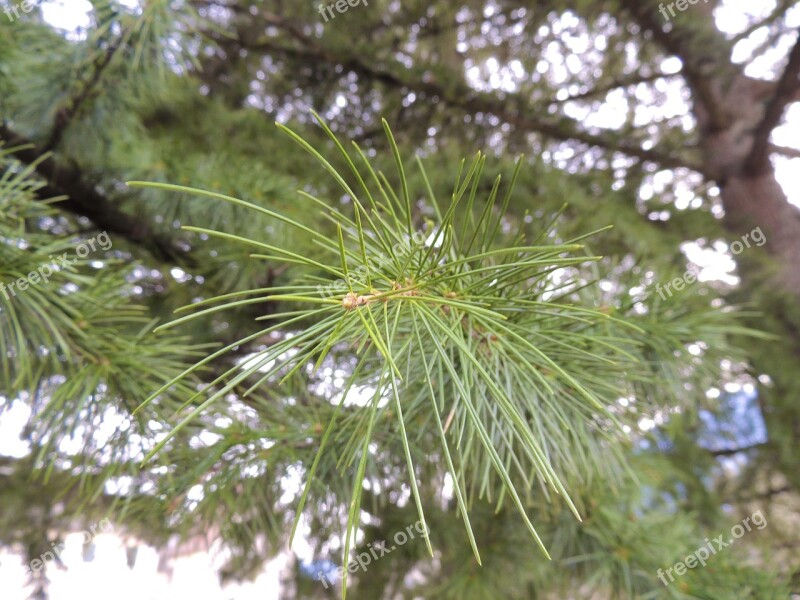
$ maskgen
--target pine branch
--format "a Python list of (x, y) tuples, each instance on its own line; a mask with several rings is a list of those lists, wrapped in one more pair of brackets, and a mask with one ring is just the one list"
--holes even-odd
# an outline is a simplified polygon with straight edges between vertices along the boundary
[(191, 266), (195, 263), (185, 248), (172, 238), (153, 230), (151, 225), (119, 210), (111, 199), (102, 194), (81, 169), (75, 165), (58, 164), (52, 155), (40, 160), (45, 153), (39, 149), (28, 139), (11, 130), (5, 123), (0, 128), (0, 137), (12, 151), (12, 155), (25, 165), (36, 165), (36, 171), (47, 183), (37, 191), (40, 200), (66, 196), (67, 199), (57, 203), (57, 207), (67, 212), (87, 218), (101, 230), (121, 237), (149, 252), (153, 257), (162, 262), (183, 264)]
[(663, 79), (670, 79), (676, 77), (676, 74), (669, 74), (657, 72), (646, 75), (642, 73), (636, 73), (629, 75), (623, 75), (608, 83), (601, 86), (599, 85), (582, 92), (559, 99), (550, 100), (550, 104), (564, 104), (569, 102), (594, 98), (601, 96), (620, 88), (625, 88), (643, 83), (649, 83)]
[(268, 40), (253, 42), (238, 40), (241, 47), (249, 50), (273, 52), (341, 66), (354, 73), (392, 88), (410, 90), (429, 97), (437, 97), (443, 102), (472, 114), (483, 112), (491, 114), (520, 130), (538, 133), (558, 141), (577, 141), (589, 146), (620, 153), (669, 168), (688, 168), (704, 174), (704, 167), (694, 160), (653, 149), (646, 149), (622, 135), (610, 132), (597, 133), (586, 131), (577, 120), (565, 116), (542, 118), (535, 116), (545, 112), (518, 94), (507, 94), (505, 100), (499, 100), (496, 95), (477, 91), (462, 83), (445, 86), (425, 77), (417, 71), (411, 71), (399, 63), (378, 66), (374, 61), (364, 59), (361, 55), (327, 47), (322, 43), (303, 32), (299, 27), (283, 17), (272, 13), (265, 13), (265, 20), (284, 29), (291, 37), (300, 42), (301, 46), (288, 46)]
[[(229, 196), (171, 184), (132, 182), (128, 185), (214, 198), (270, 217), (308, 235), (329, 257), (323, 261), (287, 248), (217, 230), (186, 226), (188, 230), (251, 246), (253, 260), (282, 258), (311, 271), (279, 288), (241, 291), (192, 303), (181, 317), (159, 329), (175, 327), (214, 314), (269, 300), (292, 306), (268, 320), (282, 319), (208, 356), (159, 388), (137, 410), (169, 392), (172, 385), (242, 344), (303, 324), (296, 335), (284, 336), (182, 400), (191, 409), (147, 455), (145, 463), (168, 445), (175, 452), (188, 429), (215, 403), (237, 396), (243, 401), (263, 386), (279, 386), (346, 355), (348, 372), (341, 395), (329, 399), (327, 428), (318, 420), (319, 447), (307, 473), (295, 519), (295, 529), (317, 478), (343, 477), (351, 487), (343, 549), (346, 560), (359, 526), (364, 482), (376, 456), (390, 441), (394, 452), (403, 454), (419, 522), (425, 523), (418, 452), (437, 454), (446, 465), (473, 553), (480, 565), (479, 547), (470, 521), (471, 505), (481, 499), (513, 506), (536, 543), (547, 554), (544, 543), (527, 514), (537, 485), (554, 491), (578, 519), (580, 509), (569, 496), (568, 486), (599, 472), (609, 481), (618, 480), (621, 423), (608, 407), (630, 392), (647, 404), (652, 396), (672, 403), (690, 376), (675, 348), (685, 348), (687, 319), (675, 324), (654, 314), (639, 322), (596, 309), (597, 299), (572, 292), (592, 287), (588, 281), (551, 282), (549, 275), (557, 268), (576, 275), (583, 265), (599, 259), (581, 251), (584, 236), (559, 244), (550, 244), (552, 221), (529, 246), (522, 232), (508, 240), (501, 229), (521, 161), (502, 202), (498, 197), (500, 178), (496, 179), (484, 205), (477, 198), (486, 158), (479, 154), (467, 165), (463, 164), (449, 200), (438, 202), (421, 161), (417, 160), (428, 202), (437, 219), (414, 246), (412, 202), (420, 193), (409, 189), (406, 168), (387, 124), (383, 123), (397, 170), (398, 185), (391, 185), (383, 173), (376, 172), (356, 145), (360, 168), (326, 124), (314, 114), (348, 169), (346, 177), (302, 137), (282, 126), (278, 126), (317, 161), (351, 200), (347, 213), (307, 193), (300, 194), (336, 226), (335, 239), (276, 211)], [(719, 318), (702, 315), (710, 347), (725, 349)], [(290, 440), (306, 431), (285, 430), (283, 448), (294, 452), (309, 451), (309, 444), (293, 445)], [(366, 390), (367, 402), (355, 408), (344, 405), (351, 389)], [(680, 390), (665, 389), (663, 381), (674, 381)], [(653, 349), (643, 340), (661, 340)], [(640, 374), (630, 382), (633, 365)]]
[(56, 111), (53, 128), (49, 139), (41, 153), (55, 150), (58, 146), (65, 131), (94, 90), (101, 82), (103, 73), (110, 64), (119, 49), (123, 46), (123, 42), (128, 34), (124, 29), (118, 37), (109, 44), (105, 51), (98, 56), (90, 65), (91, 73), (85, 82), (81, 81), (81, 85), (74, 95), (68, 98), (63, 106)]

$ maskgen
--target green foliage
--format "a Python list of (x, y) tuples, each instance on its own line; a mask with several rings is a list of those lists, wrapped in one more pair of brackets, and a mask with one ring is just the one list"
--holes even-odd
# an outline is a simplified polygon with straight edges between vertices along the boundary
[[(87, 495), (70, 499), (80, 505), (101, 494), (108, 480), (123, 473), (137, 474), (136, 456), (142, 449), (131, 446), (131, 434), (141, 435), (142, 448), (153, 442), (148, 424), (164, 410), (169, 415), (177, 405), (156, 405), (133, 421), (127, 419), (136, 406), (134, 399), (144, 397), (152, 388), (185, 368), (185, 362), (203, 349), (181, 336), (152, 334), (154, 324), (145, 307), (137, 302), (137, 291), (127, 280), (131, 270), (110, 245), (106, 252), (97, 244), (96, 252), (83, 258), (76, 254), (76, 246), (87, 243), (83, 234), (65, 232), (57, 216), (58, 198), (43, 203), (33, 197), (41, 185), (32, 176), (33, 166), (23, 167), (9, 156), (10, 149), (3, 149), (0, 158), (3, 175), (0, 181), (0, 310), (0, 372), (3, 384), (0, 406), (5, 410), (22, 398), (32, 414), (26, 434), (32, 453), (29, 477), (34, 486), (46, 485), (52, 476), (64, 484), (57, 494), (71, 498), (76, 485)], [(64, 482), (59, 472), (74, 468), (77, 477)], [(191, 388), (188, 381), (180, 387), (187, 394)], [(95, 427), (106, 423), (101, 432)], [(18, 283), (28, 281), (24, 289)]]
[[(317, 160), (345, 193), (347, 211), (303, 191), (300, 196), (334, 225), (338, 239), (332, 239), (301, 222), (255, 204), (220, 194), (168, 184), (129, 182), (135, 187), (191, 193), (259, 212), (306, 235), (324, 254), (322, 261), (264, 241), (206, 228), (183, 226), (187, 230), (252, 246), (252, 259), (298, 264), (298, 280), (277, 288), (247, 290), (205, 299), (186, 307), (194, 311), (167, 325), (171, 327), (252, 304), (279, 303), (286, 308), (258, 319), (276, 322), (220, 349), (159, 388), (143, 406), (204, 365), (252, 339), (278, 335), (280, 339), (231, 368), (184, 402), (195, 407), (173, 428), (172, 436), (211, 406), (251, 379), (243, 398), (265, 384), (279, 386), (301, 372), (313, 377), (327, 360), (347, 374), (331, 402), (337, 403), (307, 473), (294, 524), (294, 532), (321, 467), (353, 479), (342, 556), (346, 565), (360, 523), (361, 499), (368, 467), (380, 452), (374, 445), (380, 440), (399, 438), (420, 523), (426, 523), (412, 447), (442, 456), (476, 561), (482, 561), (469, 516), (470, 507), (481, 502), (514, 506), (544, 554), (550, 557), (525, 508), (536, 494), (560, 496), (580, 521), (580, 513), (563, 481), (583, 486), (600, 474), (617, 483), (622, 475), (623, 422), (609, 409), (618, 399), (635, 393), (645, 407), (672, 404), (681, 394), (658, 385), (661, 380), (685, 382), (689, 373), (698, 386), (708, 383), (711, 364), (681, 351), (697, 331), (716, 349), (722, 350), (731, 325), (715, 326), (725, 313), (700, 314), (669, 311), (639, 317), (597, 306), (589, 264), (600, 259), (589, 254), (582, 243), (589, 234), (561, 243), (551, 242), (558, 216), (543, 224), (536, 237), (527, 240), (524, 229), (509, 233), (507, 210), (521, 161), (501, 199), (501, 179), (498, 175), (486, 199), (477, 196), (487, 157), (480, 154), (461, 166), (448, 201), (439, 201), (429, 184), (423, 192), (432, 213), (421, 235), (412, 210), (420, 191), (409, 189), (405, 166), (387, 124), (383, 123), (395, 159), (397, 186), (370, 165), (361, 149), (354, 145), (361, 169), (326, 125), (317, 118), (350, 171), (343, 175), (307, 141), (282, 126), (289, 136)], [(361, 410), (339, 417), (351, 393), (365, 397)], [(605, 587), (632, 589), (628, 573), (618, 581), (597, 571)], [(148, 460), (171, 441), (168, 435), (148, 454)], [(604, 539), (614, 530), (613, 523), (597, 534)], [(643, 570), (635, 576), (650, 582), (653, 574)], [(635, 416), (623, 413), (629, 427), (637, 425)], [(415, 165), (427, 183), (422, 160)], [(297, 333), (280, 336), (290, 324)]]
[[(141, 3), (93, 2), (86, 29), (68, 34), (44, 23), (38, 10), (12, 23), (0, 17), (0, 115), (4, 129), (36, 143), (38, 162), (5, 143), (0, 161), (0, 283), (11, 284), (98, 233), (110, 213), (113, 243), (0, 303), (0, 411), (27, 411), (24, 458), (0, 457), (0, 541), (29, 558), (38, 556), (54, 533), (110, 515), (125, 533), (162, 548), (171, 536), (191, 542), (212, 532), (229, 556), (219, 573), (225, 581), (255, 578), (294, 534), (310, 545), (314, 568), (296, 563), (282, 594), (302, 599), (339, 595), (308, 576), (324, 560), (338, 561), (423, 519), (431, 536), (411, 541), (346, 581), (353, 598), (786, 598), (786, 582), (797, 563), (792, 500), (796, 498), (796, 335), (778, 341), (753, 330), (796, 331), (796, 302), (762, 287), (698, 283), (662, 300), (653, 287), (686, 271), (685, 243), (708, 248), (725, 239), (715, 182), (673, 164), (698, 161), (697, 139), (684, 114), (658, 112), (681, 76), (664, 73), (664, 52), (616, 2), (371, 2), (324, 25), (310, 3), (146, 1)], [(742, 419), (726, 413), (726, 385), (757, 385), (769, 434), (768, 447), (718, 458), (703, 437), (704, 422)], [(754, 534), (666, 589), (655, 575), (756, 506), (770, 516), (769, 535)], [(630, 106), (614, 127), (597, 121), (610, 92)], [(754, 249), (736, 259), (744, 274), (770, 271)], [(69, 200), (49, 198), (65, 181), (82, 183)], [(166, 256), (152, 252), (154, 239), (168, 239), (178, 251)], [(503, 71), (503, 92), (489, 77), (491, 60)], [(667, 157), (660, 168), (640, 155)], [(764, 45), (780, 47), (780, 28)], [(486, 149), (464, 162), (465, 148)], [(105, 201), (87, 207), (83, 195)]]

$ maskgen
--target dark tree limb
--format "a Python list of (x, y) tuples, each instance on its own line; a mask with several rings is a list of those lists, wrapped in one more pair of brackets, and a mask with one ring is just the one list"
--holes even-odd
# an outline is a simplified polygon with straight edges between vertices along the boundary
[(756, 22), (739, 34), (733, 37), (731, 41), (734, 45), (743, 40), (749, 37), (756, 31), (775, 22), (785, 14), (788, 9), (794, 4), (794, 0), (779, 0), (771, 13), (765, 18)]
[[(657, 43), (669, 53), (681, 59), (683, 65), (682, 72), (696, 100), (708, 115), (708, 128), (712, 131), (724, 129), (728, 121), (719, 92), (714, 86), (715, 80), (722, 78), (732, 78), (736, 71), (730, 61), (730, 53), (725, 51), (730, 44), (721, 38), (712, 23), (707, 27), (699, 26), (687, 27), (677, 19), (673, 19), (667, 28), (660, 15), (659, 3), (639, 0), (621, 0), (622, 6), (631, 14), (642, 29), (650, 32)], [(709, 71), (711, 64), (717, 72), (711, 77)], [(705, 20), (711, 20), (711, 13), (706, 13)], [(701, 7), (695, 6), (696, 13)]]
[(366, 79), (384, 84), (388, 87), (405, 89), (430, 97), (436, 97), (439, 101), (472, 113), (489, 113), (521, 130), (544, 135), (558, 141), (577, 141), (589, 146), (623, 154), (667, 168), (687, 168), (706, 174), (703, 167), (699, 162), (656, 149), (644, 149), (639, 143), (612, 132), (587, 132), (577, 120), (563, 116), (541, 116), (543, 112), (540, 107), (530, 105), (522, 96), (511, 94), (501, 100), (496, 95), (478, 91), (463, 83), (445, 86), (422, 73), (412, 72), (398, 64), (396, 69), (379, 66), (375, 61), (353, 54), (327, 48), (281, 16), (270, 13), (264, 16), (268, 22), (281, 28), (302, 45), (289, 46), (266, 40), (248, 44), (242, 41), (238, 41), (243, 47), (251, 51), (266, 51), (296, 58), (312, 59), (334, 65), (338, 65)]
[(123, 41), (127, 34), (123, 31), (121, 35), (110, 43), (106, 50), (92, 64), (92, 73), (81, 87), (73, 96), (69, 97), (64, 105), (57, 110), (51, 135), (42, 152), (55, 150), (59, 144), (68, 126), (74, 119), (83, 105), (100, 82), (103, 74), (122, 45)]
[(0, 128), (0, 139), (4, 140), (6, 147), (12, 149), (11, 155), (25, 165), (35, 165), (36, 173), (44, 180), (45, 185), (37, 190), (38, 197), (42, 200), (63, 196), (68, 198), (55, 204), (58, 208), (78, 216), (86, 217), (96, 226), (112, 235), (120, 236), (132, 243), (145, 249), (155, 258), (162, 262), (192, 265), (192, 261), (186, 249), (179, 246), (174, 239), (161, 233), (155, 232), (149, 224), (121, 211), (89, 181), (88, 177), (76, 166), (57, 163), (53, 156), (48, 156), (42, 160), (44, 152), (36, 147), (31, 141), (11, 130), (5, 123)]
[(774, 128), (778, 125), (787, 105), (795, 99), (795, 95), (798, 89), (798, 78), (800, 78), (800, 31), (797, 40), (789, 55), (786, 67), (775, 89), (774, 94), (768, 104), (764, 115), (756, 130), (752, 147), (749, 155), (745, 162), (745, 172), (755, 176), (764, 174), (770, 167), (769, 158), (769, 139)]
[(761, 448), (765, 448), (767, 444), (763, 443), (758, 443), (748, 446), (727, 448), (716, 450), (711, 450), (710, 452), (713, 456), (717, 457), (726, 456), (732, 456), (741, 453), (747, 452)]
[(628, 76), (623, 76), (605, 85), (593, 87), (583, 92), (574, 95), (570, 95), (562, 99), (555, 99), (550, 101), (550, 104), (562, 104), (573, 101), (581, 100), (585, 100), (598, 97), (620, 88), (624, 88), (642, 83), (648, 83), (656, 81), (660, 79), (669, 79), (675, 77), (680, 74), (668, 74), (658, 72), (646, 75), (638, 73)]
[(800, 158), (800, 149), (777, 145), (775, 144), (770, 144), (769, 149), (770, 151), (783, 156), (791, 158)]

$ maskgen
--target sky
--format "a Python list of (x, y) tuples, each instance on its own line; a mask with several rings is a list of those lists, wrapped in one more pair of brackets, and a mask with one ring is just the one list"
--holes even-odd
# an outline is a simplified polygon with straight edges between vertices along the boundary
[[(126, 546), (134, 541), (112, 531), (91, 537), (95, 546), (92, 560), (87, 562), (81, 557), (81, 546), (85, 536), (79, 532), (67, 536), (62, 556), (66, 569), (50, 565), (47, 572), (51, 581), (50, 600), (95, 599), (165, 600), (175, 598), (200, 598), (204, 600), (270, 600), (278, 597), (280, 571), (287, 567), (292, 555), (288, 550), (268, 564), (255, 581), (221, 588), (216, 573), (220, 557), (218, 547), (174, 560), (171, 576), (157, 571), (158, 557), (155, 549), (140, 545), (134, 568), (128, 568), (126, 561)], [(684, 248), (688, 258), (703, 269), (700, 279), (736, 283), (735, 262), (726, 247), (704, 248), (690, 242)], [(42, 12), (48, 22), (75, 35), (88, 24), (89, 1), (83, 0), (47, 0), (41, 3)], [(18, 439), (31, 411), (19, 399), (0, 419), (0, 455), (23, 456), (28, 452), (27, 444)], [(0, 588), (4, 600), (25, 600), (31, 588), (25, 588), (26, 568), (19, 556), (0, 551)], [(768, 13), (774, 2), (763, 0), (745, 5), (739, 1), (727, 1), (717, 12), (718, 25), (725, 31), (737, 32), (745, 28), (744, 12)], [(512, 65), (503, 70), (495, 59), (489, 59), (485, 65), (468, 70), (467, 77), (493, 88), (513, 88), (513, 78), (525, 75)], [(800, 207), (800, 180), (797, 176), (799, 159), (776, 158), (775, 162), (778, 179), (792, 203)], [(775, 131), (773, 142), (790, 147), (800, 147), (800, 104), (789, 109), (785, 124)], [(624, 109), (610, 96), (606, 104), (593, 114), (584, 115), (587, 124), (600, 123), (607, 127)], [(775, 60), (787, 48), (776, 48), (750, 66), (746, 74), (757, 78), (766, 77)], [(736, 47), (733, 60), (743, 60), (760, 39), (745, 41)], [(293, 551), (302, 560), (312, 559), (309, 545), (300, 539)], [(796, 6), (790, 18), (790, 26), (800, 27), (800, 7)], [(670, 99), (676, 112), (683, 110), (682, 100), (678, 93)], [(681, 66), (676, 58), (663, 63), (664, 70), (677, 69)], [(136, 6), (138, 0), (125, 0), (125, 4)]]

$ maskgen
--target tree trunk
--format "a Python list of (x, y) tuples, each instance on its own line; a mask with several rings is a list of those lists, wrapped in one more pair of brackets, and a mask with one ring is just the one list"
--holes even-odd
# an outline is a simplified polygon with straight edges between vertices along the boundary
[(770, 374), (771, 384), (760, 386), (759, 399), (769, 438), (762, 465), (778, 469), (796, 489), (800, 488), (800, 474), (795, 473), (796, 447), (800, 439), (800, 385), (796, 372), (800, 359), (800, 224), (800, 210), (791, 204), (776, 178), (774, 169), (769, 162), (754, 170), (748, 160), (755, 144), (757, 128), (765, 113), (764, 98), (775, 86), (742, 77), (731, 86), (723, 97), (728, 119), (724, 129), (713, 129), (702, 106), (695, 105), (695, 113), (699, 121), (705, 170), (720, 187), (725, 227), (731, 234), (730, 242), (741, 241), (758, 227), (766, 239), (760, 253), (751, 239), (749, 248), (746, 243), (736, 258), (742, 287), (731, 294), (732, 302), (746, 305), (760, 313), (749, 320), (750, 327), (775, 334), (776, 340), (749, 342), (755, 374)]

